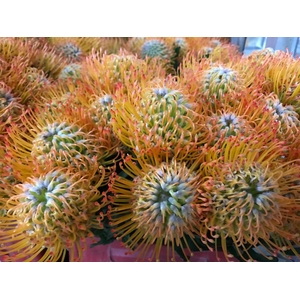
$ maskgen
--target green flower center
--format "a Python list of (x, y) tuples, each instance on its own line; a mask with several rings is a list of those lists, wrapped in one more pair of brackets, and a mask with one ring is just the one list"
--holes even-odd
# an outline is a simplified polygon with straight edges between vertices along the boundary
[(229, 220), (235, 219), (236, 229), (239, 228), (238, 224), (242, 223), (245, 228), (258, 228), (260, 224), (266, 223), (276, 216), (278, 211), (278, 204), (274, 200), (279, 192), (277, 188), (277, 183), (258, 167), (257, 166), (244, 170), (234, 171), (233, 173), (226, 176), (224, 181), (216, 184), (216, 189), (213, 195), (213, 199), (216, 210), (216, 214), (221, 226), (227, 226), (228, 219)]
[(192, 218), (193, 212), (192, 203), (195, 199), (196, 193), (195, 189), (193, 185), (194, 181), (194, 174), (189, 171), (189, 169), (184, 166), (177, 170), (168, 169), (165, 164), (160, 168), (154, 169), (139, 180), (133, 193), (137, 200), (135, 209), (136, 219), (142, 227), (145, 226), (152, 232), (158, 233), (160, 230), (166, 234), (170, 231), (174, 231), (178, 228), (183, 228)]
[(62, 123), (54, 122), (56, 123), (50, 124), (44, 128), (42, 132), (37, 135), (33, 142), (32, 150), (31, 154), (35, 157), (42, 162), (45, 158), (45, 156), (53, 156), (53, 153), (50, 153), (54, 150), (58, 152), (62, 151), (72, 157), (76, 158), (80, 155), (84, 155), (88, 156), (89, 152), (87, 147), (89, 144), (88, 140), (85, 137), (85, 133), (81, 131), (79, 127), (75, 125), (70, 125), (64, 122)]
[(234, 71), (228, 68), (218, 67), (216, 67), (206, 71), (203, 82), (204, 90), (206, 91), (208, 90), (210, 94), (215, 94), (219, 96), (223, 93), (227, 93), (230, 89), (235, 89), (237, 85), (237, 73)]
[(154, 58), (153, 57), (167, 58), (168, 56), (168, 49), (166, 45), (163, 41), (157, 40), (153, 39), (155, 40), (150, 40), (145, 42), (142, 47), (141, 50), (141, 57), (143, 58), (150, 57)]
[(4, 90), (1, 90), (0, 88), (0, 109), (4, 109), (5, 108), (15, 99), (12, 94), (9, 93)]
[(235, 136), (237, 133), (241, 128), (241, 121), (235, 114), (231, 113), (227, 113), (225, 114), (224, 114), (220, 117), (218, 117), (218, 123), (220, 126), (220, 130), (226, 132), (225, 136), (227, 137), (231, 136)]
[(82, 53), (82, 52), (79, 47), (75, 45), (72, 43), (67, 43), (67, 44), (60, 46), (59, 49), (64, 55), (65, 56), (69, 58), (77, 59)]

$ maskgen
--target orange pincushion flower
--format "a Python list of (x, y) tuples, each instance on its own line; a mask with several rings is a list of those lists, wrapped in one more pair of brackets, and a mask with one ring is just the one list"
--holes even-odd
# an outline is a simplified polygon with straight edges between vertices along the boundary
[(94, 52), (88, 56), (84, 63), (82, 64), (81, 75), (82, 80), (92, 89), (94, 94), (98, 95), (104, 92), (108, 94), (112, 94), (121, 87), (128, 85), (129, 83), (133, 84), (136, 80), (142, 85), (155, 78), (163, 78), (165, 74), (158, 62), (154, 60), (151, 62), (140, 59), (133, 55), (129, 55), (122, 51), (119, 52), (121, 53), (108, 55), (100, 52)]
[[(287, 197), (287, 192), (294, 193), (299, 193), (299, 186), (290, 186), (288, 176), (299, 176), (299, 166), (294, 165), (290, 162), (283, 164), (281, 160), (282, 150), (282, 142), (276, 142), (271, 146), (264, 149), (250, 139), (241, 141), (233, 137), (223, 142), (223, 146), (219, 150), (211, 149), (207, 151), (205, 161), (200, 167), (202, 175), (206, 180), (200, 187), (203, 191), (202, 196), (207, 198), (211, 204), (211, 209), (207, 217), (207, 229), (215, 239), (221, 238), (221, 245), (225, 256), (229, 257), (227, 250), (227, 241), (231, 239), (240, 256), (246, 260), (252, 259), (248, 246), (261, 246), (266, 247), (273, 252), (286, 250), (284, 246), (290, 245), (289, 240), (295, 238), (295, 234), (283, 227), (290, 215), (289, 211), (293, 208), (300, 207), (299, 197)], [(275, 239), (271, 236), (280, 236), (280, 243)], [(264, 143), (261, 139), (259, 143)]]
[(273, 93), (264, 98), (267, 108), (272, 115), (274, 119), (278, 124), (277, 136), (281, 139), (287, 141), (290, 145), (297, 141), (299, 133), (300, 127), (299, 115), (296, 111), (294, 106), (290, 105), (285, 105), (281, 102), (276, 94)]
[(111, 122), (115, 133), (125, 146), (139, 151), (147, 150), (157, 146), (161, 147), (161, 151), (167, 150), (170, 154), (179, 151), (190, 151), (191, 148), (205, 144), (210, 139), (207, 128), (202, 121), (203, 117), (192, 110), (193, 105), (185, 95), (179, 90), (174, 90), (165, 86), (141, 89), (137, 84), (130, 87), (133, 92), (129, 92), (128, 95), (120, 94), (116, 94), (117, 101), (115, 101), (114, 106), (111, 110), (112, 117)]
[(279, 125), (272, 113), (267, 107), (264, 94), (248, 89), (241, 92), (232, 92), (228, 95), (223, 96), (220, 100), (216, 99), (209, 105), (206, 99), (198, 102), (199, 112), (206, 116), (206, 123), (213, 137), (212, 144), (213, 145), (219, 141), (227, 138), (231, 136), (238, 136), (242, 139), (251, 136), (260, 136), (264, 138), (265, 144), (272, 144), (277, 135), (279, 129)]
[(4, 83), (0, 81), (0, 136), (1, 134), (0, 140), (0, 144), (4, 143), (3, 142), (3, 136), (4, 138), (6, 128), (12, 123), (10, 122), (18, 122), (24, 108), (22, 104), (20, 103), (20, 99), (16, 97), (11, 93), (11, 89)]
[[(175, 260), (174, 248), (179, 247), (187, 256), (192, 254), (186, 239), (188, 236), (196, 245), (194, 232), (205, 225), (201, 222), (206, 218), (208, 203), (200, 197), (198, 190), (200, 179), (196, 172), (197, 166), (191, 163), (186, 163), (179, 152), (177, 157), (170, 160), (166, 157), (162, 156), (159, 148), (154, 148), (144, 156), (140, 155), (134, 160), (130, 156), (124, 157), (124, 162), (121, 166), (122, 170), (127, 174), (126, 178), (120, 176), (116, 176), (112, 179), (111, 190), (114, 194), (111, 199), (112, 203), (112, 209), (110, 213), (111, 221), (117, 239), (124, 239), (126, 247), (134, 251), (141, 250), (138, 259), (143, 259), (147, 254), (150, 246), (154, 245), (155, 249), (150, 260), (159, 260), (160, 251), (163, 245), (167, 246), (168, 260)], [(202, 242), (207, 243), (206, 236), (199, 234)], [(187, 247), (188, 254), (183, 248)]]
[(0, 242), (1, 246), (0, 255), (5, 255), (6, 261), (15, 261), (19, 260), (32, 261), (41, 253), (40, 261), (54, 261), (63, 260), (67, 250), (69, 250), (71, 261), (80, 260), (84, 247), (82, 244), (87, 236), (93, 236), (91, 228), (101, 228), (101, 224), (100, 217), (96, 215), (102, 205), (98, 202), (101, 198), (99, 191), (97, 189), (98, 185), (92, 185), (90, 176), (77, 170), (57, 168), (40, 175), (32, 176), (22, 183), (12, 186), (13, 194), (6, 202), (6, 214), (0, 217)]
[(119, 141), (112, 136), (109, 129), (97, 127), (95, 123), (91, 118), (84, 108), (78, 107), (74, 108), (70, 107), (63, 110), (56, 109), (46, 110), (29, 111), (21, 118), (22, 126), (12, 125), (8, 131), (7, 144), (7, 156), (10, 157), (10, 162), (16, 172), (20, 172), (21, 178), (25, 179), (32, 174), (32, 169), (35, 163), (44, 169), (47, 165), (58, 166), (66, 166), (71, 165), (87, 172), (93, 172), (94, 168), (99, 172), (95, 180), (106, 170), (106, 177), (109, 177), (110, 167), (113, 166), (118, 156)]
[(295, 59), (290, 53), (286, 53), (282, 51), (278, 51), (266, 62), (267, 66), (266, 67), (265, 74), (266, 82), (263, 87), (266, 93), (274, 92), (278, 97), (282, 104), (287, 105), (293, 105), (298, 113), (299, 111), (299, 99), (300, 87), (299, 83), (300, 69), (300, 63), (299, 59)]

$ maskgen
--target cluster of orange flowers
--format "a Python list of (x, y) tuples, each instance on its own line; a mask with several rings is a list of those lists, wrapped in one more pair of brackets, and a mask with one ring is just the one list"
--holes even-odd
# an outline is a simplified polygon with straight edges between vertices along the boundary
[(258, 254), (271, 261), (280, 255), (287, 258), (290, 254), (298, 256), (300, 244), (300, 139), (298, 135), (300, 128), (300, 60), (285, 52), (267, 49), (244, 56), (224, 38), (56, 38), (0, 38), (0, 256), (2, 261), (64, 261), (67, 253), (71, 261), (80, 261), (88, 238), (103, 237), (108, 227), (112, 236), (132, 251), (139, 251), (139, 260), (143, 260), (154, 245), (151, 260), (159, 260), (162, 247), (166, 247), (168, 259), (174, 261), (176, 251), (188, 261), (195, 251), (222, 251), (229, 262), (233, 256), (241, 260), (254, 261)]

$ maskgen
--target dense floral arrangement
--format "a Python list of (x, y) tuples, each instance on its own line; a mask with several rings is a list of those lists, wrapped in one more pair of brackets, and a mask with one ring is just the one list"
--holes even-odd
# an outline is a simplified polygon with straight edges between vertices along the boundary
[(90, 239), (95, 247), (118, 240), (131, 252), (139, 253), (137, 260), (149, 259), (159, 262), (162, 249), (167, 250), (167, 260), (173, 261), (178, 255), (187, 262), (195, 252), (209, 251), (223, 254), (226, 260), (257, 261), (277, 261), (279, 257), (299, 256), (300, 238), (300, 119), (300, 60), (286, 52), (267, 49), (244, 56), (224, 38), (55, 38), (0, 38), (0, 256), (2, 261), (81, 261)]

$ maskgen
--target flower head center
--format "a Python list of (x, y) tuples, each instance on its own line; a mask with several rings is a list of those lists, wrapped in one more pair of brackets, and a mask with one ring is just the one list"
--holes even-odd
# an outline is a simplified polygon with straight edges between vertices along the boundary
[(143, 177), (138, 180), (134, 193), (137, 200), (135, 210), (136, 219), (140, 224), (140, 226), (145, 226), (150, 227), (152, 231), (157, 233), (159, 231), (165, 234), (171, 230), (172, 232), (176, 228), (182, 228), (193, 219), (193, 211), (192, 202), (195, 200), (196, 192), (194, 185), (195, 178), (193, 173), (189, 172), (188, 168), (183, 166), (180, 171), (175, 169), (169, 169), (168, 165), (164, 165), (159, 168), (154, 169)]

